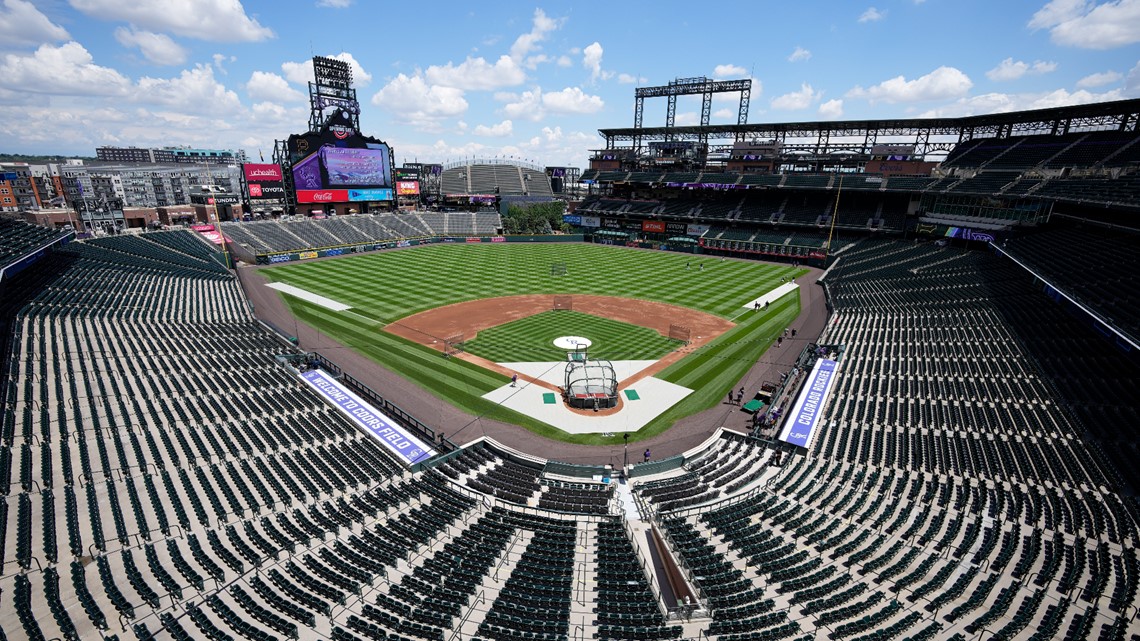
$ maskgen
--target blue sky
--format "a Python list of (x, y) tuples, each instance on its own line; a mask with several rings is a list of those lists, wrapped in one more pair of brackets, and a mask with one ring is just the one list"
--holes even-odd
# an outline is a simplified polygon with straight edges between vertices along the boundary
[[(312, 54), (339, 57), (354, 66), (364, 132), (391, 143), (398, 161), (444, 162), (469, 157), (514, 156), (547, 165), (587, 166), (588, 150), (602, 146), (597, 129), (633, 126), (634, 87), (663, 84), (677, 77), (754, 78), (749, 122), (967, 115), (1140, 97), (1140, 0), (933, 0), (692, 2), (455, 2), (403, 3), (351, 0), (0, 0), (0, 151), (93, 155), (96, 145), (244, 147), (252, 156), (307, 125), (306, 83)], [(735, 122), (737, 95), (714, 100), (712, 122)], [(678, 100), (677, 124), (698, 123), (699, 97)], [(645, 125), (664, 125), (666, 102), (646, 101)]]

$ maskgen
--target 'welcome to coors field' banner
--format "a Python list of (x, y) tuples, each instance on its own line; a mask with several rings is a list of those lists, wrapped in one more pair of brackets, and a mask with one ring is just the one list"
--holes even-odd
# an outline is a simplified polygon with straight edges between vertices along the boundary
[(809, 446), (814, 436), (814, 431), (829, 395), (836, 372), (837, 362), (829, 359), (819, 359), (816, 363), (792, 409), (786, 418), (779, 439), (788, 443), (806, 448)]
[(333, 404), (351, 420), (373, 436), (399, 459), (409, 466), (429, 459), (435, 455), (435, 451), (356, 395), (344, 387), (336, 380), (322, 371), (314, 369), (301, 374), (302, 379)]

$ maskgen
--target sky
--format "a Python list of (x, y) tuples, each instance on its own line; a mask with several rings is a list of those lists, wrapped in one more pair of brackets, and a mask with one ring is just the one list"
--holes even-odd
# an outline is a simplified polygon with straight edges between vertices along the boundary
[[(392, 145), (397, 162), (452, 162), (468, 158), (514, 157), (542, 165), (588, 167), (589, 150), (604, 147), (598, 128), (633, 127), (635, 87), (663, 85), (678, 77), (751, 78), (750, 123), (971, 115), (1140, 97), (1140, 0), (801, 0), (797, 2), (566, 2), (539, 4), (514, 1), (403, 3), (355, 0), (0, 0), (0, 153), (94, 155), (95, 146), (187, 146), (246, 150), (252, 159), (270, 156), (274, 141), (308, 129), (307, 87), (313, 54), (334, 57), (350, 63), (360, 103), (362, 131)], [(739, 94), (724, 94), (713, 101), (712, 123), (736, 123)], [(678, 99), (676, 125), (700, 124), (700, 96)], [(644, 126), (664, 126), (667, 102), (664, 98), (645, 101)]]

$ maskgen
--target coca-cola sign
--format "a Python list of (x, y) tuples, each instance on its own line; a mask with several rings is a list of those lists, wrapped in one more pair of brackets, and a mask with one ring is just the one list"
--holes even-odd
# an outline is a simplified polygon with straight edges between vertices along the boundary
[(297, 190), (297, 203), (325, 203), (348, 202), (349, 198), (347, 190), (342, 190), (335, 189), (331, 190)]
[(276, 164), (244, 164), (243, 169), (247, 182), (281, 182), (283, 178), (281, 167)]

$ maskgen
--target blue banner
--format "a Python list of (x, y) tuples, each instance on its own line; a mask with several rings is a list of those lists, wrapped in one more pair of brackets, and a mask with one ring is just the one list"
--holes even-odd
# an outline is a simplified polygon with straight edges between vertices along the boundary
[(564, 223), (575, 225), (581, 225), (582, 220), (580, 215), (564, 214), (562, 218)]
[(304, 380), (354, 422), (376, 438), (399, 459), (409, 465), (425, 461), (436, 454), (432, 449), (393, 421), (347, 389), (324, 371), (315, 369), (305, 372), (301, 376)]
[(789, 415), (786, 419), (779, 437), (782, 441), (805, 448), (811, 443), (816, 425), (823, 411), (836, 371), (837, 361), (820, 358), (816, 363)]
[(348, 189), (348, 198), (350, 202), (367, 201), (384, 201), (393, 199), (393, 190), (390, 188), (371, 188), (367, 189)]

